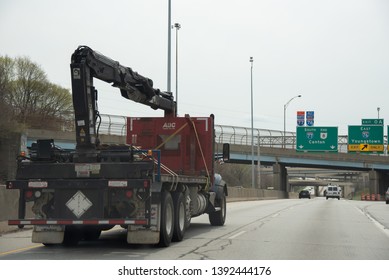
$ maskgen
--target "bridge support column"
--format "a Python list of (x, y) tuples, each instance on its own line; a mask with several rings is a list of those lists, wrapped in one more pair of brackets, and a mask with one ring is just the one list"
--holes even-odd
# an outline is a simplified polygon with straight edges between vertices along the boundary
[(285, 166), (277, 163), (273, 165), (273, 186), (275, 190), (288, 191), (287, 186), (287, 170)]
[(375, 170), (370, 170), (369, 173), (369, 190), (371, 194), (378, 194), (378, 193), (382, 194), (386, 191), (385, 186), (386, 188), (388, 187), (384, 185), (385, 178), (383, 177), (386, 177), (385, 174)]

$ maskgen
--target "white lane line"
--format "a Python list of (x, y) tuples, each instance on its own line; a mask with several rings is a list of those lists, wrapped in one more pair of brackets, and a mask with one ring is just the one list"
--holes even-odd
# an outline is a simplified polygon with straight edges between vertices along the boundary
[(239, 236), (245, 233), (246, 233), (246, 231), (243, 231), (239, 232), (234, 235), (229, 237), (228, 239), (234, 239)]
[(356, 207), (360, 212), (373, 222), (374, 225), (379, 229), (388, 237), (389, 237), (389, 230), (383, 225), (372, 216), (368, 213), (364, 211), (357, 207)]

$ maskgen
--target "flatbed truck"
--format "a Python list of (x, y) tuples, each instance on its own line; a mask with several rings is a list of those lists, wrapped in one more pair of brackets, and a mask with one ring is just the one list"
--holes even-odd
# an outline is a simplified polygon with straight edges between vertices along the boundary
[[(36, 243), (74, 245), (83, 240), (93, 240), (98, 238), (103, 230), (108, 230), (117, 225), (127, 229), (127, 242), (131, 244), (154, 244), (164, 247), (169, 246), (172, 241), (181, 241), (194, 216), (209, 214), (210, 225), (223, 226), (226, 219), (226, 206), (227, 186), (220, 176), (214, 172), (215, 151), (214, 116), (203, 117), (177, 116), (177, 105), (171, 93), (161, 91), (153, 87), (153, 81), (86, 46), (79, 46), (71, 56), (71, 74), (76, 138), (76, 147), (74, 151), (68, 151), (57, 147), (53, 139), (41, 139), (32, 144), (28, 155), (18, 156), (18, 165), (15, 179), (6, 182), (6, 189), (20, 191), (18, 219), (8, 220), (9, 225), (20, 226), (33, 225), (32, 241)], [(119, 89), (124, 98), (143, 104), (152, 108), (164, 110), (164, 117), (128, 117), (126, 143), (121, 145), (107, 145), (99, 141), (99, 127), (101, 119), (97, 107), (97, 91), (93, 84), (94, 79), (102, 80)], [(34, 217), (26, 218), (26, 207), (31, 207)]]

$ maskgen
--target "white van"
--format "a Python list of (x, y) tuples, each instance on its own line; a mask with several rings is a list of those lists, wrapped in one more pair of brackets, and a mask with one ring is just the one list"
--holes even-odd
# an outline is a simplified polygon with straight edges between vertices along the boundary
[(333, 185), (329, 185), (328, 187), (327, 185), (326, 195), (326, 199), (331, 198), (338, 198), (338, 200), (340, 199), (341, 195), (341, 188), (339, 186)]

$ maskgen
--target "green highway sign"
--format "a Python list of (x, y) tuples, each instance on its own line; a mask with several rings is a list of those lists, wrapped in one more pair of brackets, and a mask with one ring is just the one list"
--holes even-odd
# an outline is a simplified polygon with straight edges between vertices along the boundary
[(338, 127), (297, 127), (296, 130), (297, 139), (296, 144), (296, 151), (301, 152), (338, 152)]
[(362, 119), (362, 125), (384, 125), (384, 119)]
[(348, 128), (348, 152), (356, 152), (369, 153), (373, 152), (378, 153), (384, 153), (384, 129), (383, 125), (350, 125)]

